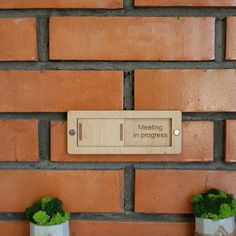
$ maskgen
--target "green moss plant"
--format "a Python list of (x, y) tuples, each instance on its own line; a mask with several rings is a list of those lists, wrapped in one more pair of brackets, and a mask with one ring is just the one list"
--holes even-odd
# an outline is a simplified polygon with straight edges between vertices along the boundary
[(211, 219), (215, 221), (218, 220), (228, 218), (234, 216), (236, 216), (236, 201), (232, 195), (218, 189), (213, 188), (209, 190), (200, 194), (198, 194), (192, 198), (192, 208), (194, 213), (196, 217), (204, 218), (205, 219)]
[(48, 226), (60, 224), (65, 222), (69, 220), (70, 216), (69, 212), (65, 212), (63, 208), (63, 204), (61, 200), (57, 198), (52, 198), (47, 196), (38, 201), (35, 203), (30, 207), (26, 209), (24, 214), (25, 218), (35, 224), (42, 226)]

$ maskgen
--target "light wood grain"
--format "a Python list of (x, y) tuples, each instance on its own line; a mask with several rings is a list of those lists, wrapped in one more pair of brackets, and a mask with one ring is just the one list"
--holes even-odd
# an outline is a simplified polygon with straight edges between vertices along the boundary
[(125, 146), (133, 147), (137, 146), (146, 147), (167, 147), (171, 146), (171, 119), (145, 119), (141, 118), (143, 119), (126, 119), (125, 122)]
[[(177, 111), (70, 111), (68, 114), (68, 153), (71, 154), (179, 154), (181, 151), (181, 140), (182, 134), (181, 130), (182, 122), (182, 117), (181, 112)], [(177, 136), (174, 135), (174, 129), (180, 130), (180, 134)], [(75, 130), (75, 135), (70, 135), (70, 130)]]
[(99, 119), (101, 118), (95, 119), (86, 119), (82, 118), (84, 119), (78, 119), (78, 122), (82, 125), (83, 129), (83, 133), (81, 138), (78, 143), (78, 146), (95, 147), (100, 147), (119, 146), (124, 146), (124, 141), (120, 139), (120, 124), (123, 124), (124, 120), (125, 119)]

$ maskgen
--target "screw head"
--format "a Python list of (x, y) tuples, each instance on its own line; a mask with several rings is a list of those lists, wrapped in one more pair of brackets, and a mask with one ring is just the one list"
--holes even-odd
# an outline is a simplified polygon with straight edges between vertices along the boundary
[(72, 136), (73, 136), (77, 133), (76, 132), (74, 129), (70, 129), (69, 131), (69, 135)]
[(175, 129), (173, 132), (175, 136), (179, 136), (180, 134), (180, 130), (179, 129)]

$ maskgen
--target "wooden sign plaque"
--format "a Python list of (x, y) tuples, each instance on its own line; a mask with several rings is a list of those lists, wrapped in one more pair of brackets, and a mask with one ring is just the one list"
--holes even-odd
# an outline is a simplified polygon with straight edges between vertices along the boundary
[(68, 153), (71, 154), (178, 154), (181, 152), (182, 120), (182, 114), (178, 111), (70, 111), (68, 114)]

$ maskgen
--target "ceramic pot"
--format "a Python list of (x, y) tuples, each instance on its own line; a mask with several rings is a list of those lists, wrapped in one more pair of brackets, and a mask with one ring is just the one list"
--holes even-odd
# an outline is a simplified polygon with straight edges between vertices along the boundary
[(40, 226), (30, 222), (30, 236), (69, 236), (69, 221), (68, 221), (61, 224), (49, 226)]
[(234, 234), (235, 228), (235, 224), (234, 217), (232, 217), (215, 221), (214, 221), (210, 219), (205, 219), (196, 217), (195, 220), (195, 232), (199, 234), (212, 236), (219, 235), (224, 235), (222, 236), (228, 235), (232, 235), (233, 232)]

